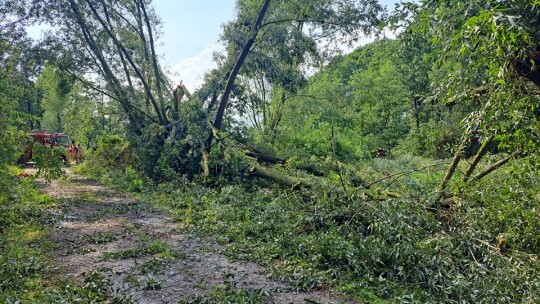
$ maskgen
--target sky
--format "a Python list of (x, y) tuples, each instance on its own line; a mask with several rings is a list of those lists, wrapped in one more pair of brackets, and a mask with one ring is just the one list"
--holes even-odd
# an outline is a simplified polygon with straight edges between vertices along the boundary
[[(201, 86), (204, 74), (216, 66), (211, 57), (214, 52), (224, 49), (219, 43), (219, 37), (222, 31), (222, 25), (234, 18), (236, 0), (153, 0), (155, 11), (162, 21), (161, 35), (158, 41), (157, 50), (161, 57), (161, 63), (170, 73), (174, 86), (182, 81), (191, 92)], [(28, 29), (31, 36), (38, 38), (44, 30), (50, 29), (46, 26), (38, 25)], [(381, 0), (380, 2), (390, 10), (394, 10), (394, 4), (400, 0)], [(364, 43), (371, 39), (362, 39)]]
[[(191, 92), (201, 86), (204, 73), (216, 67), (212, 60), (212, 53), (222, 49), (218, 42), (222, 29), (222, 25), (234, 18), (235, 0), (154, 0), (154, 9), (162, 21), (162, 34), (158, 51), (162, 56), (162, 61), (173, 73), (172, 77), (175, 83), (182, 81)], [(394, 9), (394, 5), (399, 0), (383, 0), (380, 2), (390, 10)]]
[(162, 55), (163, 62), (175, 75), (171, 76), (177, 84), (181, 79), (191, 92), (201, 85), (204, 74), (216, 66), (212, 61), (212, 53), (220, 49), (218, 42), (223, 24), (233, 19), (235, 0), (154, 0), (154, 5), (156, 12), (162, 21), (162, 34), (158, 50)]

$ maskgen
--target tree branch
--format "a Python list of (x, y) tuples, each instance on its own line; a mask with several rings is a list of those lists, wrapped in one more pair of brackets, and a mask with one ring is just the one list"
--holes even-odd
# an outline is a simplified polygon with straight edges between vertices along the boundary
[(469, 166), (465, 173), (463, 180), (466, 183), (468, 181), (474, 170), (480, 161), (487, 151), (488, 146), (490, 142), (494, 139), (495, 135), (490, 135), (483, 143), (482, 145), (475, 155), (472, 162)]
[(374, 181), (367, 184), (364, 188), (368, 189), (373, 185), (380, 182), (393, 177), (400, 177), (403, 175), (411, 174), (412, 173), (422, 171), (429, 168), (449, 164), (446, 162), (440, 162), (433, 164), (422, 167), (421, 168), (406, 170), (391, 174), (380, 178)]
[(160, 105), (162, 113), (164, 119), (167, 120), (165, 113), (165, 107), (162, 93), (161, 84), (162, 80), (160, 76), (160, 72), (155, 51), (154, 41), (151, 24), (143, 1), (139, 1), (144, 17), (149, 37), (149, 42), (151, 51), (151, 55), (152, 63), (154, 71), (156, 86), (158, 94), (158, 98), (160, 99)]
[(150, 116), (143, 111), (129, 103), (126, 103), (123, 101), (106, 92), (106, 91), (102, 89), (90, 82), (80, 77), (74, 73), (67, 69), (63, 69), (63, 71), (67, 72), (69, 74), (84, 85), (95, 91), (104, 95), (111, 99), (116, 101), (138, 112), (149, 119), (150, 120), (156, 123), (158, 122), (154, 118)]
[[(133, 84), (131, 78), (131, 76), (128, 70), (127, 65), (124, 58), (123, 54), (120, 49), (116, 46), (118, 53), (119, 53), (124, 72), (126, 75), (129, 87), (132, 88), (133, 88)], [(103, 4), (103, 8), (106, 18), (107, 22), (111, 25), (112, 28), (112, 24), (107, 8), (107, 7), (104, 2)]]
[(75, 16), (76, 20), (80, 27), (83, 34), (83, 38), (89, 46), (92, 51), (92, 53), (96, 56), (100, 63), (100, 67), (105, 75), (107, 81), (113, 88), (118, 97), (121, 102), (120, 103), (124, 110), (128, 115), (133, 124), (134, 124), (140, 129), (140, 124), (139, 117), (135, 116), (133, 112), (131, 111), (129, 106), (131, 103), (129, 102), (122, 89), (119, 81), (114, 74), (108, 64), (91, 35), (86, 23), (77, 5), (74, 0), (69, 0), (70, 6)]
[(468, 136), (464, 135), (460, 145), (457, 149), (455, 153), (451, 163), (437, 190), (436, 196), (434, 201), (437, 206), (443, 197), (443, 193), (446, 188), (447, 184), (452, 177), (463, 155), (463, 150), (469, 138)]
[[(244, 45), (241, 52), (236, 61), (232, 69), (220, 101), (214, 124), (217, 129), (221, 129), (223, 118), (234, 83), (243, 64), (253, 45), (260, 29), (260, 25), (267, 11), (270, 4), (271, 0), (264, 0), (261, 8), (255, 21), (251, 27), (251, 34), (250, 36)], [(207, 140), (206, 145), (207, 152), (210, 150), (211, 144), (213, 137), (214, 136), (210, 135)]]
[(155, 110), (158, 117), (158, 120), (161, 125), (166, 125), (166, 121), (162, 115), (162, 114), (151, 91), (151, 89), (143, 75), (139, 69), (134, 62), (129, 53), (112, 32), (110, 28), (106, 24), (97, 11), (90, 0), (85, 0), (91, 10), (94, 16), (101, 25), (107, 34), (113, 41), (116, 46), (123, 52), (131, 66), (139, 78), (145, 89), (153, 105)]
[(513, 158), (520, 153), (522, 152), (518, 150), (514, 152), (510, 155), (504, 158), (487, 168), (483, 171), (476, 175), (471, 181), (475, 182), (481, 179), (490, 173), (496, 170), (501, 167), (507, 163)]

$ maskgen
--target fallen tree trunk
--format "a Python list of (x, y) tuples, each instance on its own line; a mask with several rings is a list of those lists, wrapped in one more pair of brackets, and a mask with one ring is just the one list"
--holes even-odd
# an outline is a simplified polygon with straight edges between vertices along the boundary
[(314, 186), (310, 182), (304, 179), (285, 175), (276, 171), (266, 168), (258, 166), (252, 166), (249, 170), (250, 175), (263, 178), (268, 179), (277, 183), (281, 185), (287, 186), (293, 188), (311, 188)]
[(281, 164), (285, 163), (285, 160), (272, 156), (264, 154), (251, 147), (248, 147), (240, 143), (238, 143), (238, 148), (243, 151), (246, 155), (255, 159), (262, 162), (273, 164)]
[(247, 156), (257, 159), (259, 161), (260, 161), (273, 164), (281, 164), (285, 162), (283, 159), (281, 159), (271, 156), (262, 154), (253, 150), (251, 150), (247, 149), (249, 150), (244, 150)]

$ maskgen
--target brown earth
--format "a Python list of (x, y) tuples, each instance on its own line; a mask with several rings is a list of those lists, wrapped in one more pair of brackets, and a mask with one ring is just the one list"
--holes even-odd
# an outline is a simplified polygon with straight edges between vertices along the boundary
[[(67, 169), (67, 180), (55, 181), (48, 185), (38, 179), (40, 186), (45, 193), (60, 200), (62, 207), (53, 213), (57, 221), (56, 230), (51, 233), (51, 241), (57, 245), (54, 260), (62, 274), (81, 286), (103, 282), (109, 298), (106, 302), (125, 300), (134, 303), (177, 303), (181, 300), (188, 300), (196, 296), (206, 296), (214, 287), (224, 287), (250, 290), (262, 295), (265, 303), (340, 303), (339, 299), (330, 295), (329, 291), (297, 292), (285, 283), (270, 279), (268, 271), (255, 263), (231, 261), (222, 254), (223, 248), (212, 239), (203, 239), (180, 232), (167, 214), (127, 194), (116, 192), (95, 181), (74, 174)], [(31, 169), (27, 169), (28, 174), (34, 173)]]

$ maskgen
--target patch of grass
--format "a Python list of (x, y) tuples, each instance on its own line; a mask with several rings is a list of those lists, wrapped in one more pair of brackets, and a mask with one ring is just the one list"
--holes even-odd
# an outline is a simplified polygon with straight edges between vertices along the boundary
[(148, 254), (143, 250), (139, 250), (142, 248), (130, 248), (132, 249), (119, 250), (121, 251), (113, 252), (104, 252), (101, 259), (104, 261), (115, 260), (128, 259), (135, 258), (146, 255)]
[(153, 274), (157, 273), (162, 269), (169, 265), (172, 260), (172, 259), (168, 258), (156, 257), (152, 257), (139, 266), (139, 272), (143, 274)]
[(129, 295), (128, 296), (122, 295), (117, 295), (111, 300), (111, 304), (129, 304), (134, 303), (134, 301), (133, 296)]
[(104, 244), (116, 241), (117, 237), (112, 233), (108, 232), (106, 233), (99, 233), (92, 235), (84, 235), (80, 237), (80, 241), (83, 243), (100, 244)]
[(23, 180), (10, 190), (12, 195), (6, 200), (0, 201), (0, 303), (93, 303), (103, 298), (103, 292), (99, 290), (91, 290), (75, 286), (60, 275), (50, 261), (51, 249), (55, 246), (47, 238), (48, 232), (54, 229), (55, 218), (51, 215), (55, 209), (59, 208), (59, 201), (39, 193), (31, 180)]
[(155, 276), (151, 274), (147, 274), (144, 278), (139, 281), (140, 287), (143, 290), (158, 290), (162, 288), (162, 283), (160, 279)]
[(172, 258), (176, 256), (167, 243), (161, 240), (157, 240), (152, 242), (148, 243), (136, 248), (132, 248), (119, 251), (115, 252), (104, 252), (102, 258), (103, 261), (118, 259), (127, 259), (145, 256), (148, 255), (157, 255), (164, 258)]
[(84, 280), (85, 285), (81, 288), (86, 291), (87, 291), (87, 295), (94, 301), (104, 301), (107, 297), (107, 293), (110, 289), (110, 284), (109, 280), (105, 278), (97, 271), (92, 271), (91, 273), (87, 274)]
[(207, 295), (201, 296), (203, 295), (196, 296), (186, 300), (181, 300), (178, 304), (220, 304), (225, 303), (248, 304), (253, 304), (266, 303), (264, 300), (264, 292), (259, 290), (251, 290), (247, 289), (233, 288), (223, 286), (215, 288)]

